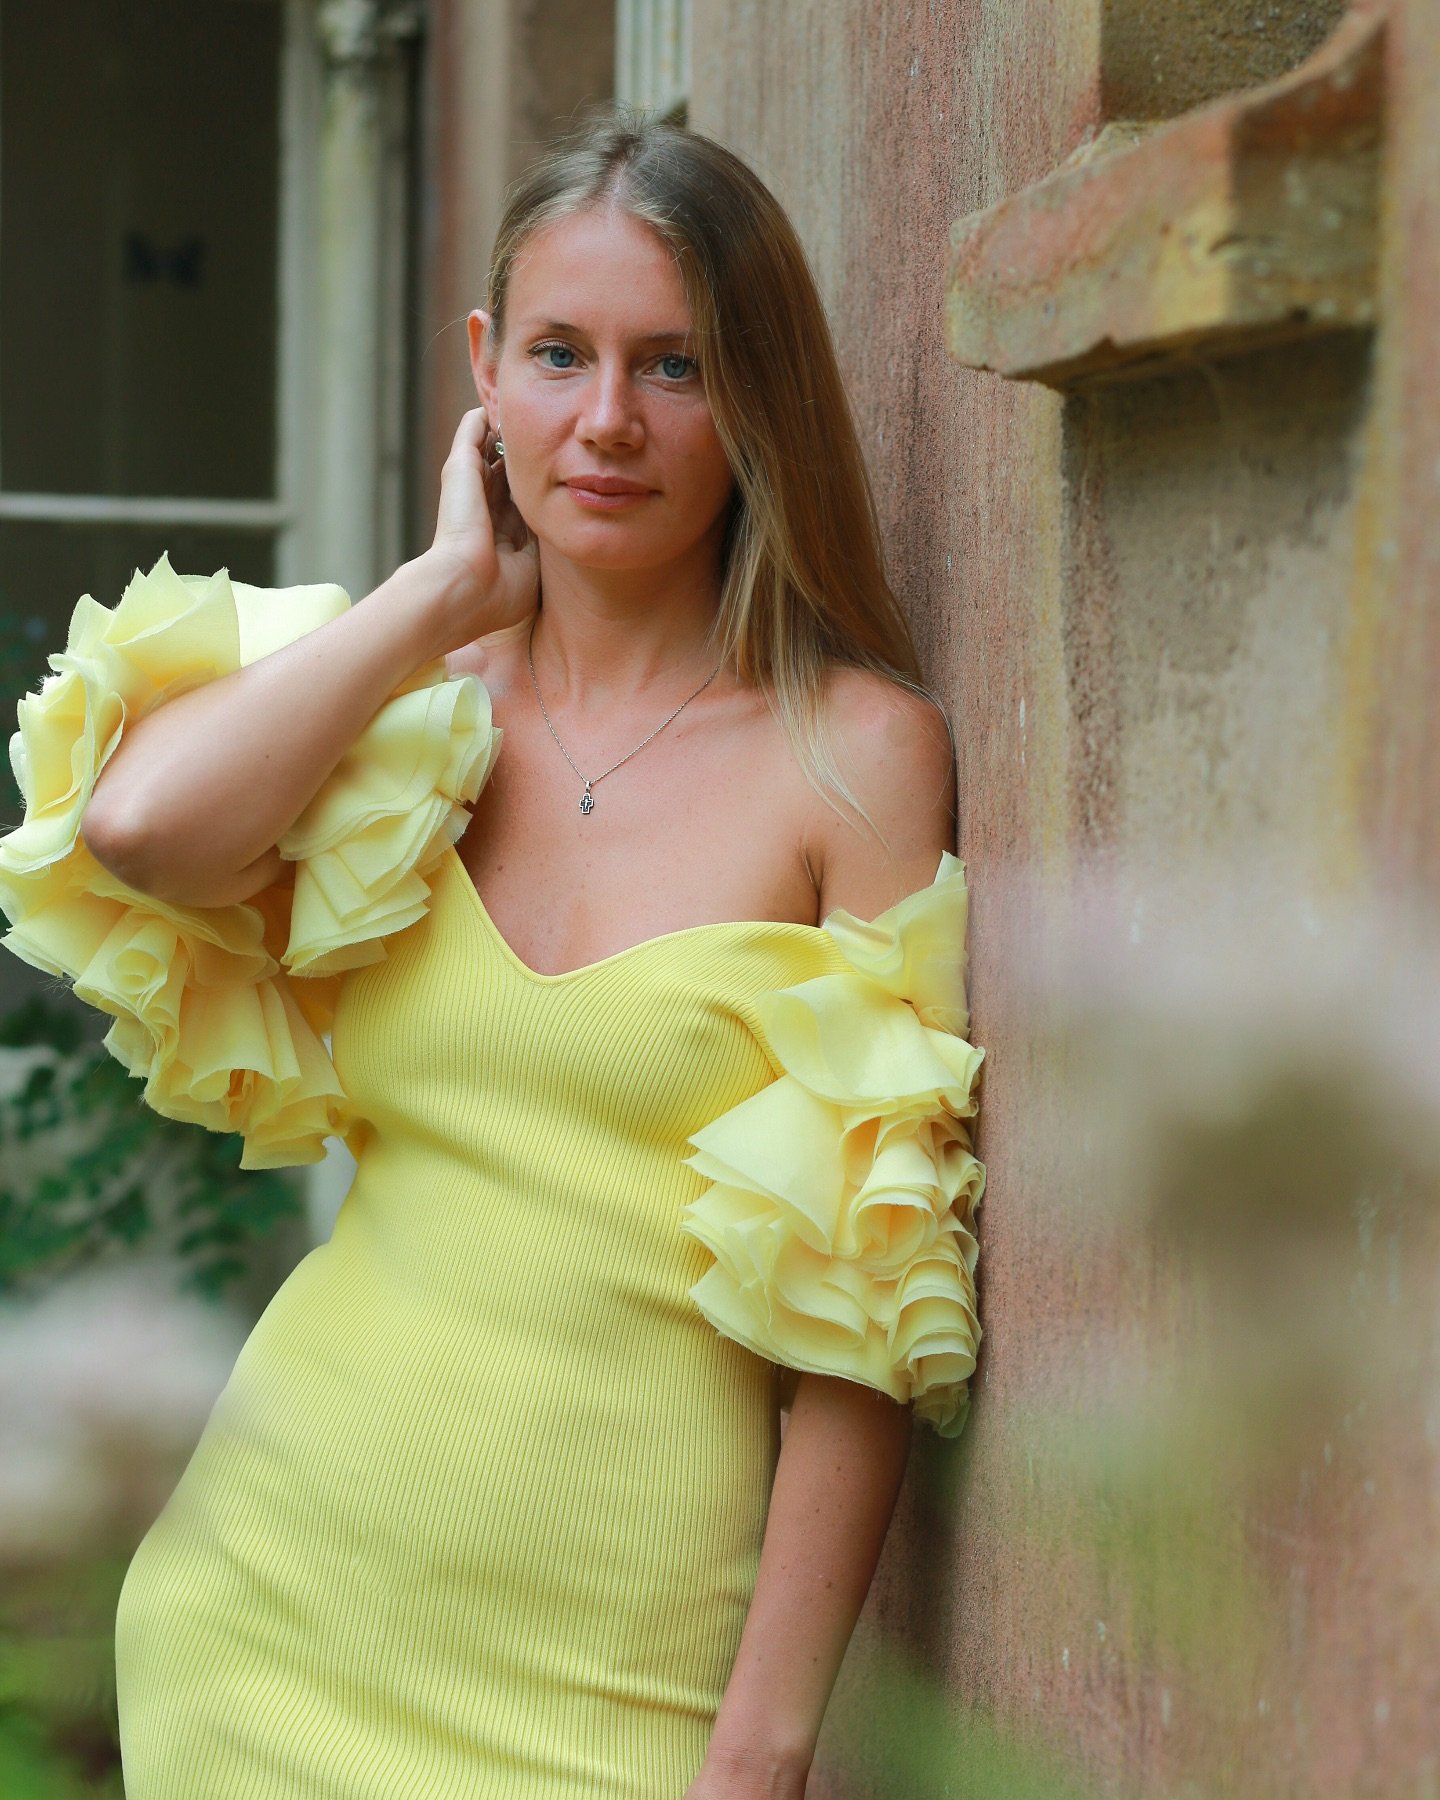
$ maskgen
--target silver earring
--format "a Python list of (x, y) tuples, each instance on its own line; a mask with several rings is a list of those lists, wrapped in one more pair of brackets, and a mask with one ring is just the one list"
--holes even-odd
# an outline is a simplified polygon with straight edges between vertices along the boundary
[(497, 458), (503, 458), (505, 455), (505, 447), (502, 440), (497, 436), (495, 440), (494, 448)]

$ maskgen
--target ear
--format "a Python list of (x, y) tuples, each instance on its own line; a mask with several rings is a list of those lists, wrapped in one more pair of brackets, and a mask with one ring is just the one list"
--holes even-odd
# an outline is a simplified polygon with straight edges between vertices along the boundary
[(491, 329), (491, 315), (482, 308), (471, 309), (467, 317), (470, 362), (477, 395), (492, 421), (496, 418), (495, 401), (498, 357), (493, 353), (493, 333)]

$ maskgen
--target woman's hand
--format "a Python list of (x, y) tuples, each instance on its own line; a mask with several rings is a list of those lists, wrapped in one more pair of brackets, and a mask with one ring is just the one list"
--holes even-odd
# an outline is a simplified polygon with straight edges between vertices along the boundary
[(511, 497), (503, 458), (492, 460), (495, 435), (483, 406), (464, 413), (443, 468), (436, 532), (427, 560), (446, 567), (452, 575), (453, 642), (445, 647), (456, 650), (478, 636), (510, 626), (533, 612), (538, 600), (539, 576), (538, 548)]
[(794, 1760), (712, 1750), (684, 1794), (684, 1800), (805, 1800), (809, 1766)]

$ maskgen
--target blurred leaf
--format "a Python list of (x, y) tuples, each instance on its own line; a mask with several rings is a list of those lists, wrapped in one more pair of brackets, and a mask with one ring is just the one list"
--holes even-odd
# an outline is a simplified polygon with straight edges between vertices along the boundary
[(303, 1211), (299, 1183), (292, 1171), (241, 1171), (241, 1139), (159, 1116), (144, 1104), (138, 1085), (100, 1044), (85, 1035), (86, 1022), (62, 988), (55, 1001), (34, 996), (0, 1021), (0, 1049), (44, 1053), (11, 1093), (0, 1097), (0, 1143), (19, 1147), (0, 1160), (0, 1293), (37, 1293), (77, 1267), (148, 1244), (181, 1217), (193, 1226), (171, 1248), (183, 1263), (180, 1285), (215, 1299), (246, 1274), (245, 1247)]
[(15, 1708), (0, 1705), (0, 1792), (9, 1800), (90, 1800), (94, 1792), (75, 1772), (67, 1757), (53, 1746), (35, 1720)]
[(113, 1618), (127, 1558), (101, 1554), (71, 1560), (56, 1570), (7, 1571), (0, 1628), (0, 1796), (13, 1800), (124, 1800), (119, 1761), (113, 1651)]
[(845, 1681), (864, 1697), (864, 1706), (834, 1706), (827, 1715), (823, 1743), (826, 1760), (842, 1775), (846, 1800), (1091, 1800), (1093, 1790), (1058, 1748), (1020, 1742), (1014, 1728), (1002, 1726), (985, 1710), (955, 1705), (934, 1678), (917, 1667), (899, 1647), (861, 1620), (846, 1657)]

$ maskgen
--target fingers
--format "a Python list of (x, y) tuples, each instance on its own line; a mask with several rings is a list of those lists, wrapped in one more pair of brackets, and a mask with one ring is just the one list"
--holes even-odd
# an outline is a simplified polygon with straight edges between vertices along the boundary
[(458, 452), (478, 447), (484, 436), (486, 427), (486, 413), (483, 405), (465, 411), (458, 422), (452, 442), (452, 450)]
[(466, 462), (477, 455), (483, 467), (488, 466), (495, 460), (493, 450), (496, 434), (485, 407), (481, 405), (468, 410), (462, 415), (452, 441), (451, 454)]
[(468, 409), (459, 420), (441, 477), (436, 536), (476, 541), (483, 546), (483, 556), (493, 561), (498, 542), (514, 550), (524, 545), (529, 535), (511, 497), (505, 461), (493, 453), (497, 434), (484, 404)]

